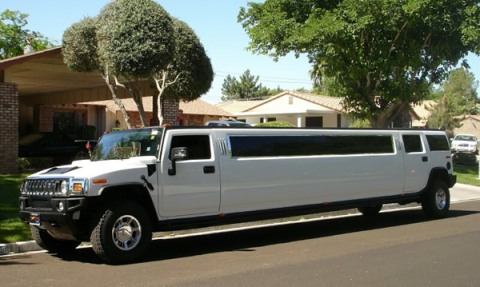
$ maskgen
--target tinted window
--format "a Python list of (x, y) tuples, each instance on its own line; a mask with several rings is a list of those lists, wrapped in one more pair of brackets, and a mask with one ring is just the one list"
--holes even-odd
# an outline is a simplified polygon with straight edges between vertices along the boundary
[(188, 147), (188, 158), (193, 160), (198, 159), (210, 159), (211, 157), (210, 141), (208, 135), (190, 135), (186, 136), (173, 136), (171, 144), (171, 148), (180, 147)]
[(450, 150), (448, 142), (446, 136), (442, 135), (427, 135), (427, 140), (431, 151), (446, 151)]
[(420, 135), (404, 135), (402, 136), (405, 148), (405, 152), (409, 153), (418, 152), (422, 152), (423, 150)]
[(365, 136), (335, 136), (323, 135), (321, 136), (231, 136), (230, 139), (231, 152), (233, 157), (279, 156), (294, 156), (317, 155), (334, 155), (357, 154), (367, 154), (390, 153), (394, 152), (392, 137), (388, 135), (384, 136), (367, 135)]

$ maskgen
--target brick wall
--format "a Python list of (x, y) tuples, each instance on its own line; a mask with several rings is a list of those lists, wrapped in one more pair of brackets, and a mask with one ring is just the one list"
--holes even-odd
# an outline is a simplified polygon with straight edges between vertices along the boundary
[(39, 109), (39, 115), (38, 124), (39, 126), (35, 128), (40, 132), (53, 132), (54, 111), (54, 107), (44, 106), (40, 106)]
[(176, 124), (177, 116), (180, 114), (178, 113), (179, 107), (179, 103), (172, 100), (164, 99), (162, 105), (163, 103), (163, 115), (164, 119), (163, 120), (163, 124), (167, 124), (174, 125)]
[[(128, 112), (129, 118), (130, 116), (130, 121), (132, 128), (141, 127), (142, 127), (140, 116), (140, 113), (136, 111), (135, 112), (131, 111), (132, 112)], [(151, 123), (152, 119), (152, 113), (150, 112), (145, 112), (146, 122), (147, 126), (148, 125)]]
[(14, 173), (17, 172), (18, 146), (18, 129), (19, 121), (18, 92), (15, 84), (7, 83), (0, 83), (0, 151), (1, 149), (0, 158), (0, 174)]

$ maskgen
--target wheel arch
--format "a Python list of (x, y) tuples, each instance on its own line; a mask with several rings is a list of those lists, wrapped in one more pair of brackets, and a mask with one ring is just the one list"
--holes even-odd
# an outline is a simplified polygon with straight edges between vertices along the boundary
[(101, 214), (106, 207), (113, 202), (118, 201), (133, 201), (144, 207), (150, 219), (153, 226), (156, 226), (158, 219), (154, 204), (147, 188), (140, 184), (127, 184), (123, 185), (111, 186), (102, 190), (100, 196), (98, 196), (95, 209), (99, 210)]
[(440, 167), (436, 167), (431, 170), (430, 173), (426, 188), (428, 189), (434, 182), (438, 180), (442, 181), (448, 186), (450, 186), (450, 176), (446, 168)]

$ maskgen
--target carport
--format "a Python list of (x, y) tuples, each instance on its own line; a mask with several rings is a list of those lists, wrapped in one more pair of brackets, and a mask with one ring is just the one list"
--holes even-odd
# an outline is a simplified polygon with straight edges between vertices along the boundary
[[(50, 132), (59, 125), (55, 121), (55, 115), (63, 113), (73, 114), (73, 120), (81, 124), (95, 126), (97, 135), (105, 129), (105, 107), (79, 104), (85, 102), (111, 100), (111, 94), (101, 76), (95, 73), (78, 73), (70, 71), (63, 62), (61, 47), (57, 47), (19, 56), (0, 61), (0, 122), (1, 126), (0, 133), (0, 174), (17, 172), (18, 146), (18, 140), (21, 135), (32, 131), (37, 132)], [(119, 98), (125, 98), (128, 96), (119, 90)], [(155, 94), (154, 90), (148, 96)]]

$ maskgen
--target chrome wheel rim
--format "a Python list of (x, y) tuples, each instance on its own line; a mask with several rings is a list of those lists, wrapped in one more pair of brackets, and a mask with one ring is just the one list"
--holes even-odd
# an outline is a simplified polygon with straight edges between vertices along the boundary
[(116, 247), (123, 251), (128, 251), (134, 249), (139, 243), (141, 239), (142, 235), (140, 222), (133, 216), (129, 215), (125, 215), (117, 219), (112, 229), (112, 235), (113, 241)]
[(439, 189), (435, 194), (435, 199), (436, 205), (439, 210), (443, 210), (446, 206), (447, 202), (447, 197), (446, 193), (443, 189)]

